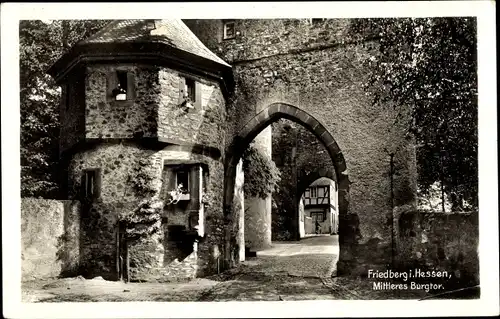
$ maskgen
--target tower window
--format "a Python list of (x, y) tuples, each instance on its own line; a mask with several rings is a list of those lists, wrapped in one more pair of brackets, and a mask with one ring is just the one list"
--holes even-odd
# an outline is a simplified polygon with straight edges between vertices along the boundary
[(99, 178), (97, 169), (94, 169), (90, 170), (86, 170), (83, 172), (82, 181), (82, 185), (81, 185), (84, 197), (87, 198), (97, 198), (99, 195), (99, 184), (98, 180)]
[(234, 21), (228, 21), (224, 22), (224, 39), (231, 39), (235, 37), (236, 36), (235, 23)]
[(197, 109), (201, 110), (202, 88), (200, 82), (188, 76), (180, 76), (179, 85), (179, 102), (178, 100), (179, 105), (188, 109)]
[(189, 193), (189, 171), (186, 169), (181, 169), (183, 170), (178, 170), (176, 174), (176, 184), (177, 188), (182, 187), (182, 191), (184, 194)]
[(191, 79), (187, 78), (185, 83), (186, 83), (185, 87), (186, 91), (186, 95), (192, 102), (196, 102), (196, 100), (195, 81)]

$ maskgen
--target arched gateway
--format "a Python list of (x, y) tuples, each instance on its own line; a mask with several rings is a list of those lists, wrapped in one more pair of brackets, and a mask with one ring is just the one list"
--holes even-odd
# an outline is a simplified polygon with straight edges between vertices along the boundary
[[(326, 148), (335, 168), (336, 177), (339, 187), (339, 216), (347, 214), (348, 204), (349, 183), (348, 176), (344, 173), (346, 170), (346, 164), (342, 153), (337, 143), (331, 134), (320, 121), (304, 111), (292, 105), (284, 103), (273, 103), (254, 116), (241, 130), (234, 138), (226, 152), (227, 156), (225, 162), (224, 203), (224, 214), (226, 222), (226, 262), (231, 264), (230, 256), (235, 247), (232, 247), (236, 241), (234, 232), (230, 230), (235, 228), (230, 226), (238, 222), (234, 216), (233, 208), (234, 190), (238, 163), (247, 147), (257, 135), (269, 125), (283, 118), (290, 120), (302, 125), (316, 136)], [(293, 200), (298, 202), (298, 197)], [(342, 251), (342, 244), (340, 248)]]

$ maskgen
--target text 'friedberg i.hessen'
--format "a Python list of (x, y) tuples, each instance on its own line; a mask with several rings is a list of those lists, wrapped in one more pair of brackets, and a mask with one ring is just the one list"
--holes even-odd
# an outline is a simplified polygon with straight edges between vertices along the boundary
[(373, 282), (373, 289), (376, 290), (424, 290), (428, 292), (431, 290), (442, 290), (444, 288), (442, 283), (419, 283), (417, 279), (423, 279), (434, 278), (437, 280), (446, 280), (451, 278), (451, 273), (446, 271), (428, 270), (423, 270), (417, 268), (407, 271), (395, 271), (390, 269), (385, 271), (373, 270), (372, 269), (368, 270), (368, 279), (398, 279), (403, 281), (403, 283), (396, 283), (388, 281), (377, 281)]

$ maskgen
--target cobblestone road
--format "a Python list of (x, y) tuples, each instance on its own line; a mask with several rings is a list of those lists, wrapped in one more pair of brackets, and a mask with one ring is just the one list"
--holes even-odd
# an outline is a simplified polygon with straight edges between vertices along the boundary
[(335, 270), (335, 265), (338, 258), (338, 236), (313, 236), (294, 242), (274, 242), (271, 248), (263, 250), (257, 252), (257, 257), (246, 260), (240, 268), (240, 273), (230, 280), (214, 287), (202, 296), (200, 300), (211, 301), (229, 301), (234, 300), (238, 301), (261, 300), (269, 301), (290, 300), (320, 300), (343, 299), (345, 294), (331, 289), (328, 279)]
[(338, 236), (313, 236), (294, 242), (273, 242), (272, 247), (261, 251), (257, 251), (257, 258), (250, 258), (244, 263), (252, 267), (252, 271), (257, 272), (282, 272), (293, 276), (312, 277), (330, 277), (334, 271), (339, 252), (338, 241)]

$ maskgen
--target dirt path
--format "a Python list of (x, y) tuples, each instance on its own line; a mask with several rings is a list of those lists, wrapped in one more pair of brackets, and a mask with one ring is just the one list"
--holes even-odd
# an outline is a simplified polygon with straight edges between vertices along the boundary
[(23, 283), (23, 302), (63, 302), (67, 301), (76, 302), (101, 301), (193, 301), (198, 300), (203, 292), (208, 290), (220, 282), (201, 278), (189, 282), (179, 283), (128, 283), (111, 281), (107, 281), (99, 278), (87, 280), (81, 277), (76, 278), (54, 279), (52, 280)]

